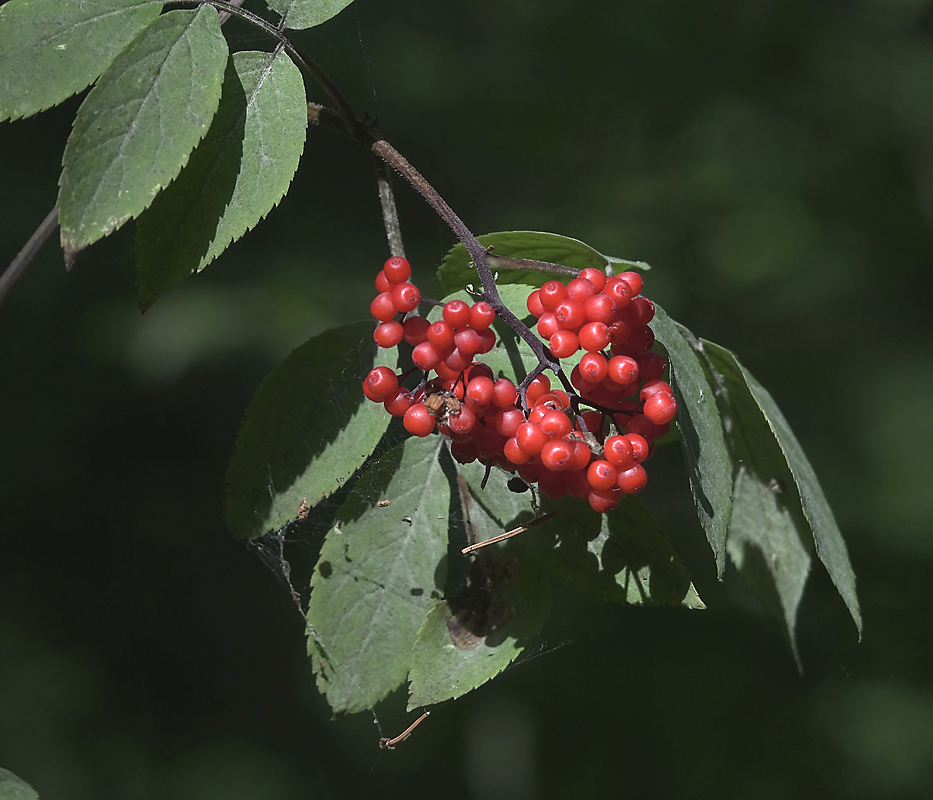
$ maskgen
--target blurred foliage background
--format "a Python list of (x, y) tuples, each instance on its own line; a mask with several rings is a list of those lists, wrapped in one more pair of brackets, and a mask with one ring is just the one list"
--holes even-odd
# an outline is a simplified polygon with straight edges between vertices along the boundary
[[(273, 574), (222, 526), (223, 476), (242, 412), (262, 378), (291, 348), (330, 325), (366, 316), (373, 273), (386, 254), (370, 159), (354, 145), (313, 128), (291, 193), (261, 226), (205, 271), (139, 315), (135, 301), (132, 224), (81, 256), (68, 274), (54, 245), (43, 252), (0, 313), (0, 765), (28, 779), (44, 799), (502, 798), (627, 796), (649, 798), (921, 798), (933, 792), (933, 645), (931, 617), (933, 393), (933, 4), (925, 0), (777, 0), (626, 2), (480, 0), (467, 4), (358, 0), (334, 20), (298, 37), (396, 146), (428, 177), (476, 233), (514, 229), (548, 230), (574, 236), (604, 252), (651, 262), (648, 293), (695, 332), (733, 349), (780, 402), (820, 476), (849, 544), (866, 625), (862, 643), (821, 568), (811, 575), (800, 623), (802, 676), (775, 628), (731, 573), (718, 585), (673, 460), (658, 458), (648, 498), (684, 554), (708, 611), (621, 610), (562, 593), (538, 651), (488, 686), (441, 709), (395, 753), (380, 752), (371, 715), (331, 722), (304, 655), (302, 622)], [(34, 119), (0, 124), (0, 257), (8, 263), (55, 201), (59, 162), (79, 97)], [(413, 193), (399, 186), (402, 222), (416, 274), (424, 284), (454, 238)], [(386, 735), (395, 735), (410, 719), (400, 691), (376, 709)], [(228, 26), (242, 48), (268, 47), (267, 40), (234, 21)]]

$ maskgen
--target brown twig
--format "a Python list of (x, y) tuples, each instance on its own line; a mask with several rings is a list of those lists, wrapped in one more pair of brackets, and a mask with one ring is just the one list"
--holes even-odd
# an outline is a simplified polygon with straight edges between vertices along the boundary
[(37, 256), (43, 247), (55, 233), (58, 228), (58, 208), (56, 204), (51, 210), (10, 264), (0, 277), (0, 306), (6, 300), (15, 285), (22, 276), (27, 268)]
[(404, 731), (399, 735), (391, 739), (384, 737), (379, 740), (379, 747), (383, 749), (394, 750), (396, 745), (408, 737), (412, 732), (424, 719), (430, 715), (430, 711), (425, 710), (423, 714)]
[(535, 518), (526, 525), (521, 526), (499, 535), (486, 540), (469, 545), (461, 550), (462, 554), (466, 554), (487, 546), (500, 542), (518, 535), (546, 521), (556, 515), (559, 511), (555, 510)]

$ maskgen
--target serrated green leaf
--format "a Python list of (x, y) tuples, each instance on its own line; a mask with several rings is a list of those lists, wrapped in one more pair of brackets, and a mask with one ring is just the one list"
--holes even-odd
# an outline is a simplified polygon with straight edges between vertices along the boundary
[[(457, 698), (494, 678), (515, 660), (541, 630), (550, 610), (550, 593), (544, 576), (533, 557), (514, 541), (503, 546), (495, 545), (478, 552), (471, 576), (474, 582), (466, 587), (458, 599), (439, 601), (429, 613), (420, 629), (413, 649), (410, 676), (409, 710)], [(482, 509), (475, 507), (471, 519), (475, 522)]]
[(726, 564), (726, 539), (732, 511), (733, 462), (726, 446), (722, 422), (715, 398), (715, 392), (708, 379), (700, 355), (694, 345), (699, 342), (690, 331), (674, 322), (657, 303), (651, 326), (658, 340), (668, 351), (671, 379), (678, 405), (676, 421), (690, 485), (699, 519), (705, 531), (716, 561), (718, 577), (722, 577)]
[(309, 636), (308, 645), (320, 691), (325, 694), (335, 714), (351, 713), (371, 707), (405, 680), (411, 661), (412, 649), (422, 622), (443, 594), (446, 577), (447, 540), (451, 492), (457, 492), (454, 466), (440, 435), (423, 438), (411, 438), (378, 460), (363, 474), (337, 514), (337, 521), (327, 536), (312, 578), (308, 620), (315, 633)]
[(773, 433), (766, 417), (748, 383), (747, 375), (733, 353), (704, 339), (703, 352), (717, 386), (717, 397), (725, 427), (729, 447), (737, 469), (733, 494), (733, 510), (727, 541), (727, 550), (743, 577), (770, 613), (777, 619), (799, 664), (796, 642), (796, 618), (809, 568), (812, 545), (812, 531), (803, 510), (799, 493), (785, 454)]
[(354, 0), (267, 0), (269, 6), (285, 18), (285, 27), (289, 29), (304, 29), (318, 25), (333, 17), (350, 4)]
[(140, 306), (145, 309), (164, 291), (210, 263), (231, 243), (257, 224), (284, 196), (296, 170), (304, 146), (307, 123), (304, 88), (300, 72), (284, 51), (272, 53), (251, 51), (234, 53), (227, 65), (220, 105), (208, 132), (192, 154), (184, 169), (139, 218), (137, 240)]
[[(597, 514), (585, 501), (570, 497), (555, 500), (541, 498), (541, 512), (559, 511), (555, 517), (521, 534), (522, 543), (551, 575), (574, 588), (614, 602), (644, 605), (680, 605), (696, 609), (706, 608), (694, 587), (684, 566), (664, 533), (636, 497), (626, 497), (615, 510), (606, 514)], [(461, 468), (470, 485), (477, 503), (490, 515), (502, 532), (533, 520), (528, 494), (517, 494), (508, 490), (505, 474), (495, 471), (490, 475), (486, 490), (478, 490), (485, 469), (475, 463)]]
[(194, 147), (206, 133), (219, 103), (227, 50), (215, 8), (203, 6), (197, 10), (168, 12), (151, 23), (115, 58), (81, 106), (64, 154), (59, 197), (62, 244), (69, 262), (77, 252), (142, 212), (183, 167)]
[(30, 785), (13, 773), (0, 767), (0, 800), (39, 800), (39, 795)]
[[(495, 256), (525, 259), (552, 263), (578, 270), (591, 267), (603, 270), (611, 264), (628, 268), (649, 269), (647, 264), (603, 255), (588, 245), (575, 239), (551, 233), (528, 231), (512, 231), (487, 234), (476, 238), (485, 247), (494, 247), (490, 254)], [(462, 244), (456, 244), (447, 254), (437, 272), (438, 293), (442, 295), (461, 290), (471, 284), (479, 288), (479, 280), (468, 253)], [(569, 280), (570, 276), (510, 269), (496, 266), (493, 259), (490, 263), (497, 276), (496, 282), (500, 287), (509, 284), (522, 284), (536, 287), (551, 279)]]
[[(782, 514), (770, 513), (768, 527), (759, 526), (741, 534), (744, 540), (753, 540), (745, 548), (757, 547), (761, 554), (755, 558), (768, 562), (776, 586), (762, 585), (761, 575), (755, 578), (766, 605), (774, 612), (774, 589), (780, 597), (786, 631), (793, 647), (798, 587), (798, 580), (787, 571), (801, 571), (799, 592), (806, 577), (801, 554), (794, 555), (798, 542), (808, 557), (813, 545), (838, 590), (860, 633), (861, 619), (855, 588), (855, 578), (842, 537), (816, 475), (786, 420), (771, 396), (741, 364), (733, 353), (710, 342), (703, 341), (703, 351), (723, 388), (717, 399), (728, 411), (727, 429), (734, 459), (742, 464), (738, 478), (758, 483), (756, 488), (744, 487), (755, 508), (764, 505), (766, 490)], [(730, 526), (729, 541), (735, 535)], [(753, 520), (752, 512), (744, 517)]]
[(160, 14), (161, 4), (137, 0), (85, 0), (81, 2), (64, 2), (60, 0), (11, 0), (0, 7), (0, 121), (29, 116), (59, 103), (88, 86), (100, 75), (137, 33)]
[(335, 491), (363, 465), (388, 427), (389, 418), (382, 405), (367, 400), (361, 391), (362, 380), (375, 365), (397, 366), (397, 349), (379, 349), (372, 340), (372, 323), (357, 322), (326, 331), (297, 348), (266, 377), (246, 411), (227, 475), (225, 518), (228, 526), (237, 538), (253, 538), (280, 528), (296, 516), (304, 498), (312, 506)]
[[(495, 375), (508, 378), (517, 384), (538, 361), (528, 345), (510, 328), (497, 317), (493, 325), (497, 336), (496, 343), (491, 351), (477, 358), (493, 370)], [(534, 319), (527, 314), (526, 303), (528, 294), (532, 291), (531, 287), (520, 285), (507, 285), (499, 287), (500, 298), (519, 318), (531, 323), (533, 328)], [(456, 299), (472, 304), (476, 302), (477, 298), (465, 291), (460, 291), (443, 298), (445, 302)], [(442, 307), (436, 306), (429, 311), (428, 320), (435, 321), (442, 317)]]

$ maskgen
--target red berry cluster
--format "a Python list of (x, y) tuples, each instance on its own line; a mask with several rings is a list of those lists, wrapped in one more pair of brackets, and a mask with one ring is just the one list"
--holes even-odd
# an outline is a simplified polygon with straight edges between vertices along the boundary
[[(402, 386), (394, 370), (377, 366), (365, 379), (362, 390), (371, 401), (382, 402), (390, 415), (403, 417), (404, 427), (415, 436), (427, 436), (436, 428), (451, 439), (451, 453), (461, 464), (477, 460), (517, 473), (527, 483), (537, 483), (544, 494), (555, 499), (566, 494), (587, 498), (592, 508), (603, 513), (615, 507), (623, 495), (641, 491), (648, 479), (642, 464), (652, 451), (654, 439), (665, 434), (677, 408), (670, 385), (660, 379), (666, 365), (662, 356), (649, 350), (655, 340), (648, 323), (655, 313), (652, 302), (640, 296), (642, 278), (634, 272), (610, 278), (591, 268), (566, 285), (552, 280), (528, 296), (528, 308), (538, 319), (538, 329), (557, 358), (569, 358), (581, 348), (586, 352), (571, 373), (571, 383), (592, 410), (574, 414), (568, 393), (552, 388), (546, 375), (537, 375), (526, 388), (524, 409), (516, 386), (506, 378), (496, 378), (489, 367), (472, 359), (492, 349), (496, 337), (490, 326), (496, 315), (492, 306), (482, 301), (471, 306), (456, 299), (444, 305), (441, 320), (431, 323), (423, 317), (410, 316), (399, 322), (395, 317), (415, 310), (421, 295), (410, 281), (411, 269), (405, 258), (389, 258), (375, 282), (379, 292), (370, 309), (379, 322), (373, 338), (381, 347), (392, 347), (403, 339), (413, 346), (412, 361), (419, 370), (437, 375), (411, 391)], [(620, 433), (606, 436), (607, 419)]]

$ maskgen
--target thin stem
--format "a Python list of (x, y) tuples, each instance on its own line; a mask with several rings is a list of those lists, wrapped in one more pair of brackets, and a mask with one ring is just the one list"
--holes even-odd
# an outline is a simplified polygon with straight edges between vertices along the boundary
[(493, 268), (543, 272), (557, 275), (578, 276), (581, 270), (556, 263), (527, 259), (522, 259), (495, 255), (489, 251), (487, 255), (487, 260)]
[(558, 513), (556, 509), (532, 520), (527, 525), (523, 525), (504, 533), (473, 544), (466, 547), (461, 550), (462, 554), (466, 554), (487, 546), (494, 544), (521, 534), (529, 529), (546, 521)]
[(400, 224), (392, 183), (392, 173), (388, 163), (381, 159), (377, 159), (377, 185), (382, 213), (389, 249), (391, 256), (400, 256), (404, 257), (405, 253)]
[(379, 747), (383, 749), (393, 750), (397, 744), (407, 738), (412, 732), (424, 719), (430, 715), (430, 711), (425, 710), (423, 714), (404, 731), (399, 735), (393, 738), (384, 737), (379, 740)]
[(494, 309), (499, 317), (529, 345), (543, 367), (550, 369), (558, 375), (563, 385), (569, 386), (558, 361), (544, 344), (501, 300), (487, 257), (486, 251), (469, 229), (424, 177), (396, 150), (386, 140), (378, 140), (372, 144), (372, 149), (406, 179), (428, 202), (449, 226), (466, 249), (476, 267), (483, 289), (484, 298)]
[(58, 208), (56, 204), (51, 210), (10, 264), (0, 277), (0, 306), (5, 301), (15, 285), (30, 264), (37, 256), (43, 247), (58, 229)]

